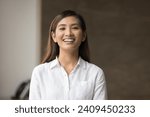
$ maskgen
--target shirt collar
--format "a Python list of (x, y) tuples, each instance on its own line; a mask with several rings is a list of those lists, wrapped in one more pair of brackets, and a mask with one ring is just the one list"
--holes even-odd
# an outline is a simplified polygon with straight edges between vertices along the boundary
[[(57, 59), (55, 59), (50, 62), (51, 64), (50, 63), (50, 68), (53, 69), (55, 67), (60, 67), (61, 66), (57, 57), (55, 58)], [(77, 68), (79, 66), (85, 69), (86, 67), (86, 62), (87, 61), (83, 60), (80, 56), (76, 66)]]
[(57, 57), (55, 58), (57, 59), (52, 60), (50, 63), (50, 68), (52, 69), (57, 66), (60, 66), (60, 64)]
[(77, 65), (85, 69), (86, 67), (86, 61), (84, 60), (80, 57), (79, 58)]

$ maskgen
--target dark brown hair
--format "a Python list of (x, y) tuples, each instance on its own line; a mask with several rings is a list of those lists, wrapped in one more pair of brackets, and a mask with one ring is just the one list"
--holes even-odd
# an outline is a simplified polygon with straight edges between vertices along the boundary
[(72, 16), (76, 17), (79, 21), (79, 23), (83, 32), (86, 34), (86, 38), (85, 41), (83, 41), (79, 47), (79, 56), (82, 56), (80, 57), (89, 62), (90, 62), (90, 57), (88, 42), (86, 30), (86, 26), (85, 22), (83, 18), (80, 14), (78, 14), (74, 11), (70, 10), (66, 10), (56, 16), (53, 20), (50, 25), (49, 32), (49, 36), (47, 46), (46, 54), (45, 54), (43, 59), (41, 63), (49, 62), (54, 59), (59, 55), (59, 48), (58, 44), (53, 41), (52, 36), (52, 32), (55, 32), (56, 28), (58, 24), (63, 18), (67, 17)]

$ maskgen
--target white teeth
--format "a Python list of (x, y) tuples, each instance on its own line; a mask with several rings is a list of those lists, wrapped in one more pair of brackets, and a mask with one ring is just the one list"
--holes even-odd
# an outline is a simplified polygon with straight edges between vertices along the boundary
[(64, 42), (72, 42), (76, 39), (70, 38), (66, 38), (65, 40), (64, 38)]

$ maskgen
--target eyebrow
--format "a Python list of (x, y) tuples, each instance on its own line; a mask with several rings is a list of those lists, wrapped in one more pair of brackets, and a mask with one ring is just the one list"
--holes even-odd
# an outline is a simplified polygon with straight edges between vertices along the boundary
[[(76, 26), (74, 25), (79, 26), (81, 26), (77, 23), (73, 23), (75, 24), (71, 24), (71, 26)], [(59, 24), (58, 27), (62, 26), (66, 26), (66, 24)]]

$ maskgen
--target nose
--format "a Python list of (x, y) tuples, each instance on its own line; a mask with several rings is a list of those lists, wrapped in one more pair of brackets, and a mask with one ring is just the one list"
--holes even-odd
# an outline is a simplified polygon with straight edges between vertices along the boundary
[(67, 28), (65, 32), (66, 37), (67, 36), (71, 36), (72, 35), (72, 31), (71, 28)]

